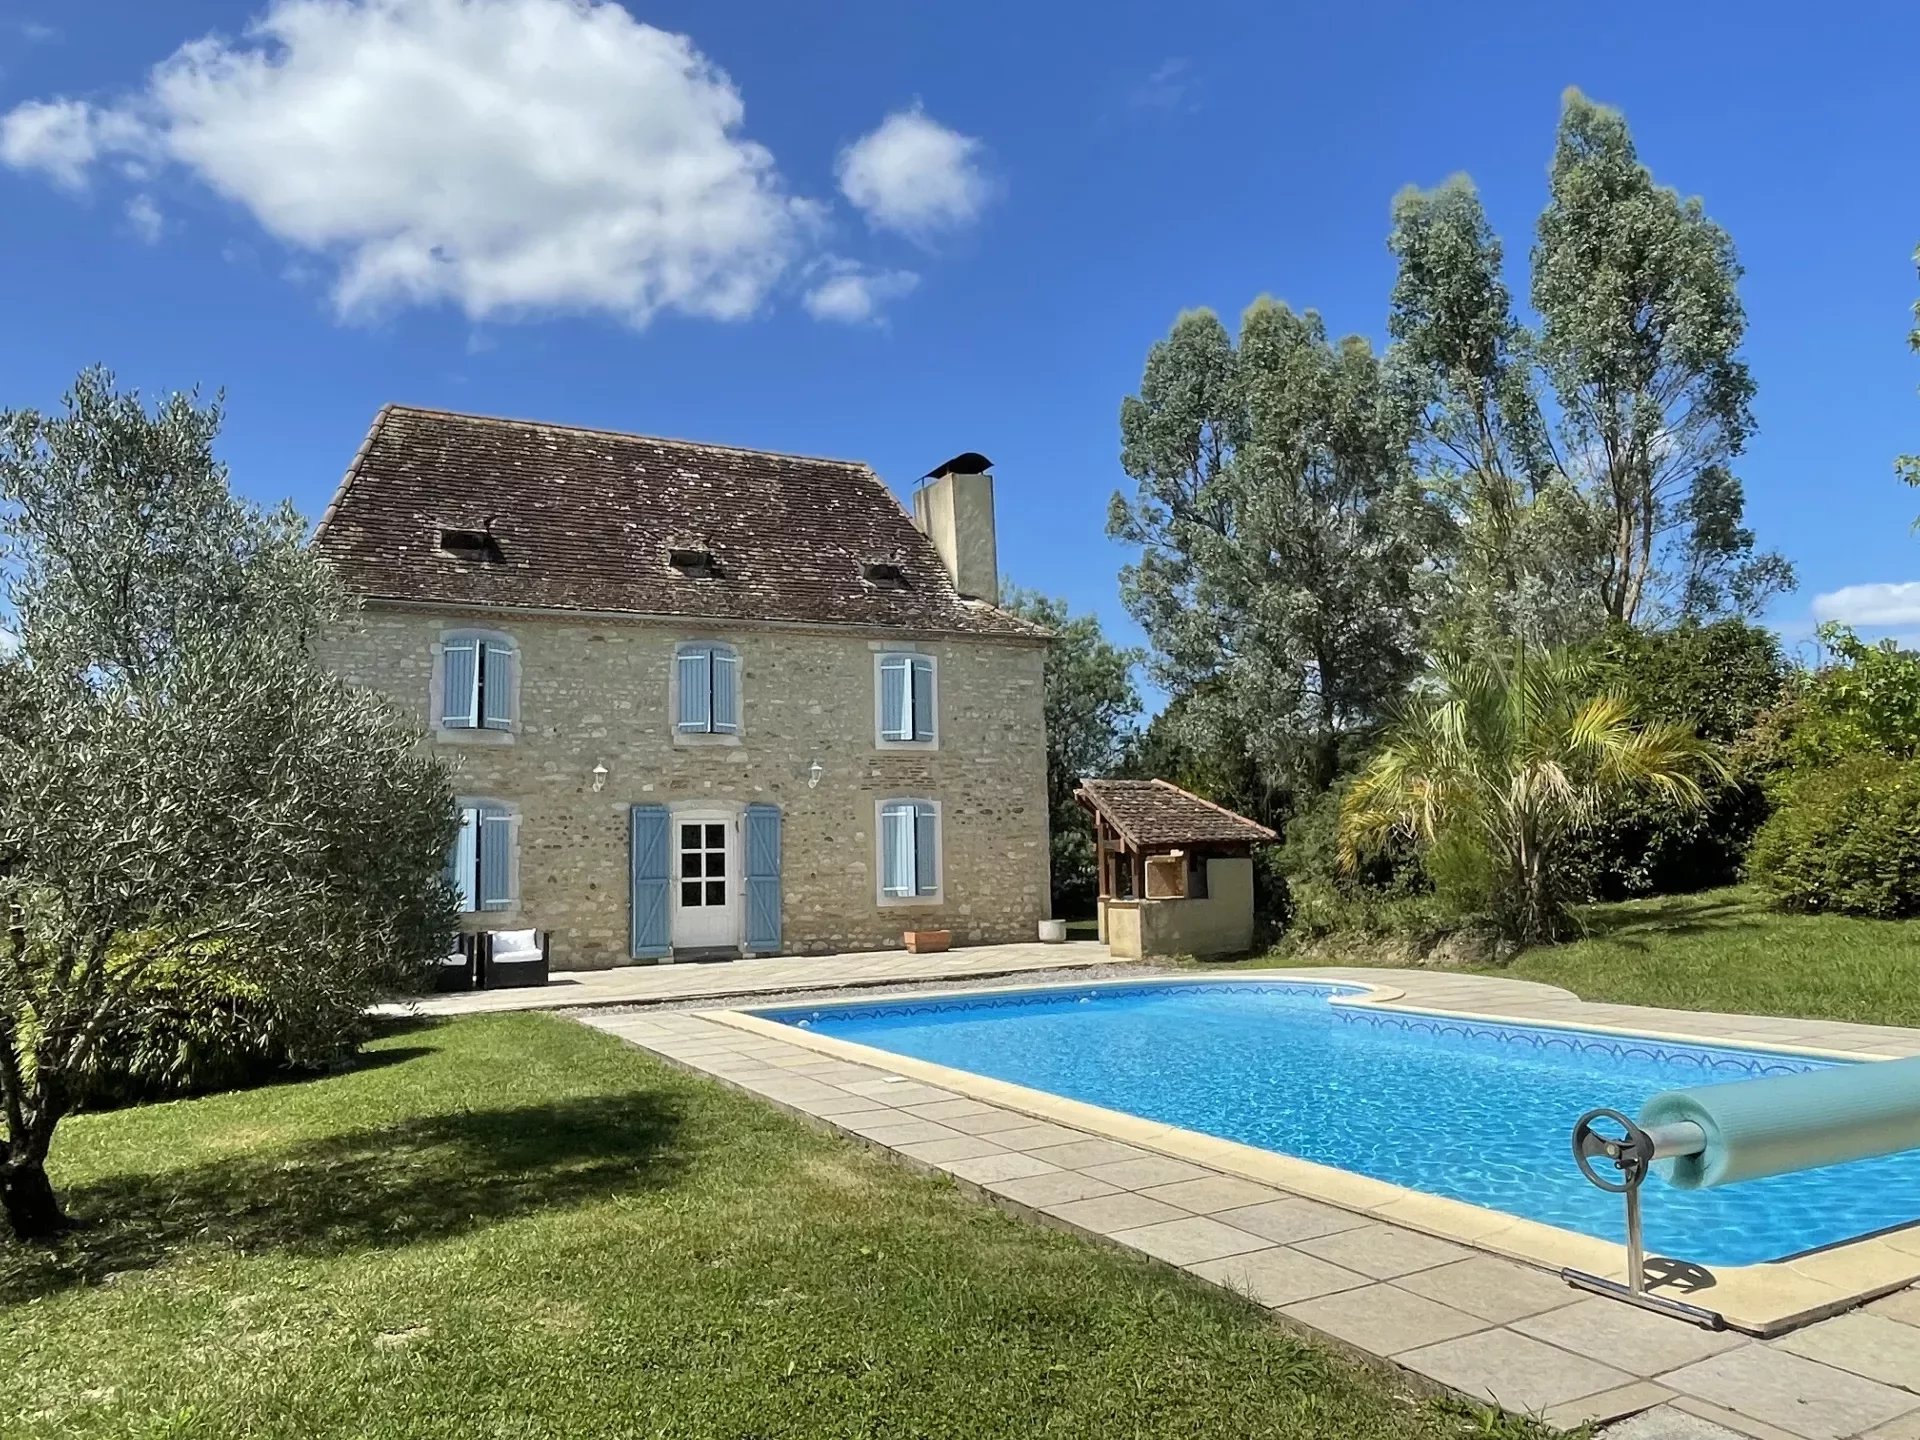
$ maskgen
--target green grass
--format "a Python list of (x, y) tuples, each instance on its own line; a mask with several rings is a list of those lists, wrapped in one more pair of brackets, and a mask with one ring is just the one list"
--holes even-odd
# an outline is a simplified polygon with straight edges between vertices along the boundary
[(1103, 1436), (1458, 1437), (1515, 1430), (1463, 1409), (1413, 1401), (1379, 1376), (1284, 1334), (1251, 1306), (1132, 1257), (1027, 1223), (560, 1018), (506, 1015), (398, 1030), (377, 1042), (359, 1070), (311, 1082), (71, 1119), (61, 1132), (53, 1174), (84, 1227), (54, 1250), (0, 1249), (0, 1435), (39, 1437), (448, 1437)]
[(1593, 1000), (1900, 1025), (1920, 1025), (1920, 922), (1880, 921), (1833, 916), (1786, 915), (1767, 909), (1756, 891), (1725, 889), (1698, 894), (1584, 907), (1581, 916), (1585, 937), (1565, 944), (1530, 948), (1495, 973), (1558, 985)]
[[(1531, 947), (1503, 966), (1479, 967), (1479, 972), (1554, 984), (1594, 1001), (1920, 1026), (1920, 921), (1882, 921), (1784, 914), (1769, 909), (1753, 889), (1729, 888), (1695, 894), (1579, 907), (1583, 937), (1566, 943)], [(1278, 952), (1229, 966), (1298, 965), (1300, 959)], [(1339, 964), (1368, 964), (1363, 943), (1353, 942)]]

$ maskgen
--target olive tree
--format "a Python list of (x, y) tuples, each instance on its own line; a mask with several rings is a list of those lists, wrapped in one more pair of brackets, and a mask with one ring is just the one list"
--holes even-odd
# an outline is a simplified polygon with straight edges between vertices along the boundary
[(6, 625), (18, 640), (0, 660), (0, 1098), (6, 1124), (0, 1202), (16, 1237), (45, 1237), (66, 1223), (45, 1169), (52, 1136), (151, 966), (222, 965), (289, 1010), (363, 1003), (405, 981), (449, 942), (454, 910), (442, 868), (454, 821), (448, 778), (383, 701), (345, 685), (315, 658), (316, 642), (351, 609), (290, 506), (268, 512), (233, 495), (213, 451), (221, 407), (176, 394), (150, 411), (98, 369), (80, 376), (58, 413), (0, 412), (0, 546), (4, 546)]

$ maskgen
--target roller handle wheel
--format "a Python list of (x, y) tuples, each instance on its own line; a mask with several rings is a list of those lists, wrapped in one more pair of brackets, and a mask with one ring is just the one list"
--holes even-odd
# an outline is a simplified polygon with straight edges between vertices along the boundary
[[(1644, 1178), (1654, 1155), (1654, 1145), (1650, 1136), (1629, 1117), (1616, 1110), (1601, 1108), (1586, 1112), (1575, 1124), (1572, 1139), (1573, 1157), (1584, 1176), (1598, 1188), (1611, 1193), (1628, 1193), (1636, 1190)], [(1622, 1133), (1617, 1136), (1601, 1133), (1594, 1125), (1603, 1121), (1618, 1127)]]

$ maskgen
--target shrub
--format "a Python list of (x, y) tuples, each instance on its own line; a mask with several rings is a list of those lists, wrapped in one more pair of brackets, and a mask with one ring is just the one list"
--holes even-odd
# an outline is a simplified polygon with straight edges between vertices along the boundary
[(1753, 741), (1757, 729), (1787, 693), (1792, 672), (1772, 632), (1736, 619), (1705, 625), (1688, 623), (1667, 631), (1613, 630), (1592, 647), (1610, 682), (1644, 720), (1688, 725), (1704, 740), (1726, 747), (1731, 774), (1703, 779), (1705, 807), (1687, 812), (1649, 794), (1619, 796), (1571, 841), (1565, 859), (1566, 879), (1575, 892), (1597, 899), (1689, 892), (1729, 884), (1740, 878), (1752, 837), (1769, 812), (1764, 785), (1777, 758)]
[(128, 992), (128, 1004), (104, 1029), (80, 1084), (82, 1102), (92, 1108), (171, 1098), (256, 1084), (291, 1071), (320, 1068), (351, 1054), (367, 1031), (359, 1005), (334, 1007), (318, 1000), (302, 1015), (274, 1006), (267, 991), (238, 972), (203, 960), (161, 961), (149, 965)]
[(1283, 845), (1269, 852), (1279, 913), (1289, 936), (1306, 942), (1342, 932), (1395, 935), (1430, 939), (1446, 932), (1460, 918), (1437, 889), (1413, 842), (1397, 839), (1347, 874), (1339, 865), (1338, 840), (1339, 813), (1350, 780), (1337, 783), (1287, 823)]
[(1920, 764), (1867, 753), (1798, 778), (1775, 814), (1761, 827), (1751, 854), (1751, 873), (1781, 908), (1806, 912), (1828, 912), (1886, 918), (1920, 915)]
[(1868, 645), (1843, 626), (1823, 625), (1819, 638), (1833, 658), (1806, 681), (1782, 718), (1782, 741), (1787, 761), (1798, 770), (1810, 770), (1858, 754), (1879, 754), (1898, 760), (1920, 759), (1920, 652), (1900, 649), (1891, 639)]

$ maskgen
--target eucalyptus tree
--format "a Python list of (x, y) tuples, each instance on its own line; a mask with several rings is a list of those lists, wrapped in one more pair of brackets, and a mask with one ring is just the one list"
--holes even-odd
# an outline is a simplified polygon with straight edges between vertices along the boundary
[(1607, 541), (1596, 510), (1556, 466), (1535, 382), (1532, 337), (1516, 318), (1502, 273), (1503, 251), (1468, 177), (1456, 176), (1432, 190), (1405, 189), (1395, 198), (1389, 248), (1398, 266), (1390, 303), (1387, 370), (1414, 417), (1414, 460), (1423, 481), (1450, 521), (1437, 608), (1440, 629), (1464, 643), (1494, 643), (1517, 635), (1536, 645), (1560, 645), (1594, 634), (1604, 617), (1599, 590)]
[(1438, 658), (1342, 801), (1340, 859), (1347, 870), (1398, 836), (1428, 849), (1449, 841), (1469, 847), (1487, 862), (1495, 919), (1512, 938), (1527, 941), (1557, 938), (1565, 929), (1566, 908), (1558, 887), (1557, 863), (1576, 834), (1622, 796), (1652, 792), (1678, 810), (1704, 804), (1701, 776), (1725, 773), (1718, 751), (1682, 723), (1639, 723), (1628, 700), (1603, 690), (1599, 662), (1568, 651), (1537, 653), (1519, 645), (1504, 653), (1452, 654)]
[(350, 609), (289, 506), (268, 513), (232, 494), (213, 450), (221, 409), (175, 394), (150, 412), (99, 370), (82, 374), (55, 415), (20, 409), (0, 414), (0, 545), (4, 545), (8, 622), (20, 641), (0, 662), (0, 1101), (5, 1123), (0, 1202), (16, 1236), (44, 1237), (64, 1223), (45, 1165), (53, 1135), (151, 969), (211, 967), (246, 978), (286, 1017), (357, 1008), (446, 947), (453, 903), (441, 870), (454, 819), (447, 777), (382, 701), (341, 683), (314, 657), (314, 646)]
[(1123, 467), (1137, 485), (1132, 499), (1116, 493), (1110, 505), (1109, 534), (1140, 552), (1121, 572), (1123, 598), (1151, 640), (1150, 674), (1168, 692), (1184, 697), (1182, 726), (1206, 748), (1241, 749), (1255, 761), (1268, 784), (1322, 789), (1334, 778), (1345, 738), (1369, 728), (1415, 667), (1420, 620), (1417, 584), (1432, 518), (1407, 475), (1405, 420), (1383, 383), (1377, 359), (1362, 339), (1329, 342), (1320, 316), (1262, 298), (1246, 311), (1237, 346), (1215, 314), (1189, 311), (1149, 353), (1139, 393), (1122, 405)]
[(1744, 525), (1744, 494), (1732, 467), (1753, 431), (1753, 381), (1739, 354), (1747, 320), (1736, 289), (1741, 270), (1728, 234), (1705, 214), (1702, 202), (1657, 185), (1640, 161), (1622, 114), (1567, 91), (1533, 256), (1532, 303), (1540, 318), (1539, 359), (1558, 401), (1561, 468), (1587, 489), (1603, 510), (1609, 538), (1600, 595), (1610, 618), (1628, 623), (1728, 611), (1753, 613), (1775, 592), (1792, 584), (1792, 570), (1780, 556), (1755, 553), (1753, 533)]

